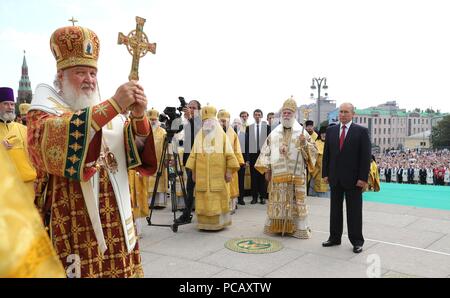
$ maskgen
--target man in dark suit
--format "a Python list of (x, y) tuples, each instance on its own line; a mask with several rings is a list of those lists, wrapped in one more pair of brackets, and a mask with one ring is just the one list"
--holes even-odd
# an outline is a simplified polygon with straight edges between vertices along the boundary
[(388, 165), (388, 166), (385, 170), (385, 172), (386, 182), (389, 183), (391, 182), (391, 175), (392, 171), (390, 167), (390, 165)]
[(245, 141), (245, 151), (244, 158), (246, 162), (249, 162), (250, 166), (251, 176), (252, 194), (253, 200), (252, 198), (251, 204), (256, 204), (259, 195), (261, 204), (265, 204), (265, 200), (267, 196), (267, 187), (265, 177), (264, 175), (255, 170), (254, 166), (259, 156), (262, 147), (267, 137), (270, 133), (270, 126), (268, 126), (266, 122), (261, 121), (263, 114), (260, 109), (256, 109), (253, 114), (254, 120), (255, 118), (255, 123), (251, 125), (246, 128)]
[(413, 184), (414, 182), (414, 168), (412, 168), (412, 165), (410, 165), (407, 171), (408, 182), (409, 184)]
[(351, 122), (354, 115), (354, 106), (349, 103), (345, 103), (340, 106), (339, 113), (339, 119), (340, 123), (327, 129), (326, 136), (323, 159), (323, 166), (322, 175), (325, 181), (329, 183), (331, 191), (330, 204), (330, 235), (328, 240), (322, 244), (325, 247), (340, 245), (343, 228), (343, 201), (345, 196), (347, 215), (348, 237), (353, 246), (353, 252), (360, 253), (364, 242), (364, 238), (362, 232), (362, 191), (367, 185), (371, 159), (371, 144), (367, 128), (363, 127)]
[(426, 183), (427, 172), (425, 168), (422, 166), (419, 171), (419, 174), (420, 184), (425, 185)]

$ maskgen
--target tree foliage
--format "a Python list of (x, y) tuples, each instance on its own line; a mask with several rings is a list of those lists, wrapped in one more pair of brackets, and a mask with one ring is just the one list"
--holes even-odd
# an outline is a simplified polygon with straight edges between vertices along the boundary
[(431, 141), (433, 148), (437, 148), (435, 149), (446, 147), (450, 147), (450, 115), (447, 115), (435, 126), (432, 128), (431, 137)]

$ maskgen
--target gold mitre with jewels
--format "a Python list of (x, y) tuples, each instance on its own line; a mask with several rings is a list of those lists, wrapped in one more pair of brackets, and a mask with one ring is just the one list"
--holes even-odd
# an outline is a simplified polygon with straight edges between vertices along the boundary
[(293, 98), (292, 96), (284, 102), (281, 111), (282, 111), (286, 109), (290, 110), (295, 113), (297, 110), (297, 104)]
[(90, 29), (78, 26), (67, 26), (56, 30), (52, 35), (50, 39), (50, 47), (57, 63), (57, 70), (60, 70), (75, 66), (88, 66), (97, 68), (97, 63), (100, 47), (100, 43), (96, 34)]
[(148, 119), (153, 120), (157, 120), (159, 116), (159, 112), (156, 110), (152, 108), (151, 110), (147, 111), (147, 115)]
[(28, 111), (29, 110), (31, 105), (28, 103), (23, 103), (19, 105), (19, 110), (21, 115), (26, 115)]
[(216, 117), (217, 111), (215, 107), (208, 105), (201, 109), (201, 114), (202, 120), (212, 119), (216, 119)]
[(228, 119), (229, 121), (230, 117), (230, 113), (225, 110), (226, 109), (222, 109), (218, 111), (217, 117), (219, 120), (224, 119)]

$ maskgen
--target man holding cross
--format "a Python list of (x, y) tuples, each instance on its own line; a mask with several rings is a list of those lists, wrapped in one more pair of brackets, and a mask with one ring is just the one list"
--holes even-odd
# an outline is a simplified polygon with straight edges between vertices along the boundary
[(57, 63), (56, 90), (45, 84), (38, 84), (28, 116), (28, 144), (32, 162), (40, 173), (37, 185), (36, 202), (50, 230), (50, 235), (56, 251), (69, 277), (137, 277), (143, 275), (131, 204), (127, 171), (133, 169), (147, 177), (156, 171), (156, 158), (153, 136), (146, 115), (147, 100), (142, 86), (135, 80), (122, 84), (113, 96), (105, 100), (99, 98), (97, 80), (97, 60), (99, 55), (100, 45), (97, 35), (89, 29), (77, 26), (69, 26), (57, 30), (51, 35), (50, 46)]

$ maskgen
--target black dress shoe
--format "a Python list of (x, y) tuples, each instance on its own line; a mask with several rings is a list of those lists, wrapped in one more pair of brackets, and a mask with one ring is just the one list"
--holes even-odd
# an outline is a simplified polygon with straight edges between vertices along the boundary
[(356, 253), (361, 253), (363, 249), (362, 246), (354, 246), (353, 248), (353, 252)]
[(257, 203), (257, 199), (255, 198), (254, 197), (250, 203), (252, 204), (256, 204)]
[(238, 199), (238, 204), (241, 205), (245, 205), (245, 203), (244, 199)]
[(341, 244), (341, 242), (328, 240), (322, 243), (323, 248), (324, 247), (327, 247), (336, 246)]
[(191, 223), (192, 217), (192, 215), (188, 216), (185, 216), (184, 214), (182, 215), (176, 219), (175, 220), (174, 222), (178, 224), (184, 224)]
[(261, 198), (260, 200), (260, 204), (264, 205), (265, 203), (265, 199)]

